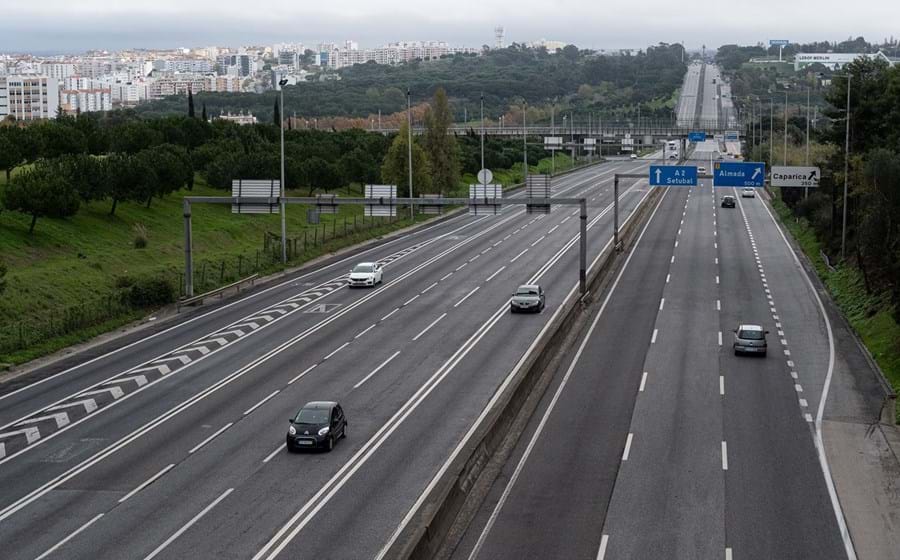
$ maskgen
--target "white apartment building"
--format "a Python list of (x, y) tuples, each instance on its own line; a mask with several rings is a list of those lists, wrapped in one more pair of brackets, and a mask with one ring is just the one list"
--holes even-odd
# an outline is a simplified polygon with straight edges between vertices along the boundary
[(215, 120), (222, 120), (232, 122), (241, 125), (255, 124), (258, 122), (256, 117), (251, 114), (231, 114), (230, 112), (226, 114), (222, 114), (217, 117), (214, 117)]
[(209, 73), (214, 71), (214, 64), (211, 60), (205, 59), (173, 59), (171, 60), (157, 60), (153, 62), (153, 69), (161, 71), (181, 73)]
[(46, 76), (60, 80), (76, 74), (76, 65), (72, 63), (42, 62), (40, 65), (40, 74)]
[(59, 80), (45, 76), (33, 75), (15, 75), (13, 76), (0, 77), (0, 99), (5, 99), (5, 107), (3, 101), (0, 101), (0, 119), (10, 116), (17, 120), (30, 121), (56, 117), (59, 104)]
[(62, 90), (60, 97), (62, 107), (67, 113), (71, 114), (79, 112), (108, 111), (112, 109), (111, 89), (96, 88), (92, 89)]
[(182, 95), (187, 96), (189, 91), (195, 94), (202, 92), (238, 92), (242, 90), (240, 77), (234, 76), (223, 76), (182, 73), (158, 76), (149, 84), (149, 99), (156, 99), (172, 95)]
[(332, 43), (320, 45), (316, 60), (317, 65), (335, 69), (373, 61), (379, 64), (393, 65), (418, 59), (425, 60), (434, 60), (445, 56), (457, 54), (480, 54), (481, 50), (477, 48), (461, 47), (453, 47), (442, 41), (425, 41), (397, 42), (370, 49), (359, 49), (357, 43), (348, 40), (341, 48)]

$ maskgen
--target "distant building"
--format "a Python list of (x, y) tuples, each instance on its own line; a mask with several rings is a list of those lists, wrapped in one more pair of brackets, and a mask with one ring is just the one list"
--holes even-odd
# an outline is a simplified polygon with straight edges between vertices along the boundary
[(112, 109), (112, 93), (110, 88), (98, 88), (90, 89), (62, 90), (60, 94), (60, 105), (66, 113), (72, 114), (78, 112), (108, 111)]
[(257, 119), (254, 115), (250, 114), (238, 114), (234, 115), (230, 113), (222, 114), (217, 117), (214, 117), (215, 119), (233, 122), (237, 124), (242, 125), (257, 124)]
[(17, 120), (24, 121), (30, 121), (56, 118), (59, 105), (59, 80), (45, 76), (31, 75), (14, 75), (0, 78), (0, 119), (10, 116)]
[(257, 62), (255, 57), (248, 54), (228, 54), (217, 57), (217, 63), (219, 67), (219, 74), (236, 75), (242, 77), (246, 77), (256, 73), (257, 69)]
[(46, 76), (60, 80), (76, 74), (77, 70), (76, 65), (72, 63), (65, 63), (43, 62), (40, 65), (40, 74)]
[(799, 53), (794, 56), (794, 70), (798, 71), (808, 66), (815, 64), (821, 64), (833, 71), (839, 70), (845, 66), (860, 58), (883, 60), (890, 65), (895, 63), (881, 51), (875, 54), (861, 53)]

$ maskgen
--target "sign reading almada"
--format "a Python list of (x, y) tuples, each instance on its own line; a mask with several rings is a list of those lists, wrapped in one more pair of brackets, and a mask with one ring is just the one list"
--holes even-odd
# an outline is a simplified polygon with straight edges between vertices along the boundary
[(818, 187), (821, 174), (820, 167), (798, 166), (773, 166), (771, 174), (771, 185), (777, 187)]

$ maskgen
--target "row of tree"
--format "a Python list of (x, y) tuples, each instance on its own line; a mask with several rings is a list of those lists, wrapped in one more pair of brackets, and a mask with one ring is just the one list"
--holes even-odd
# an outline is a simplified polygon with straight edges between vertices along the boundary
[[(0, 166), (6, 171), (7, 183), (0, 191), (0, 209), (18, 211), (31, 216), (31, 231), (40, 217), (64, 217), (74, 215), (84, 202), (108, 200), (111, 215), (123, 200), (146, 204), (184, 187), (192, 189), (196, 173), (212, 187), (229, 191), (234, 179), (280, 179), (280, 131), (273, 123), (241, 126), (225, 121), (208, 122), (187, 116), (173, 116), (145, 120), (133, 113), (121, 111), (101, 115), (87, 114), (24, 126), (0, 125)], [(392, 137), (356, 129), (343, 131), (285, 130), (285, 188), (306, 190), (311, 197), (315, 190), (335, 190), (351, 184), (396, 183), (405, 196), (409, 187), (407, 129)], [(439, 88), (424, 117), (427, 133), (415, 139), (412, 148), (415, 192), (451, 194), (459, 192), (461, 173), (475, 173), (481, 167), (479, 141), (474, 132), (458, 137), (447, 132), (452, 120), (447, 94)], [(507, 168), (521, 161), (521, 145), (515, 140), (490, 139), (485, 146), (485, 164), (492, 168)], [(529, 158), (535, 162), (547, 155), (537, 141), (529, 150)], [(24, 165), (14, 176), (10, 171)]]

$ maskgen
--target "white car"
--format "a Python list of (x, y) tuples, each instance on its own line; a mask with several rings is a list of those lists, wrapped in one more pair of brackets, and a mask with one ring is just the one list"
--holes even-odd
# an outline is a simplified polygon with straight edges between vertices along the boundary
[(744, 187), (741, 191), (741, 197), (744, 198), (754, 198), (755, 196), (755, 192), (753, 188), (751, 187)]
[(700, 166), (697, 168), (697, 172), (701, 174), (705, 174), (706, 173), (706, 169), (704, 166)]
[(364, 262), (358, 264), (350, 271), (348, 285), (350, 287), (373, 287), (383, 281), (383, 268), (381, 264), (374, 262)]

